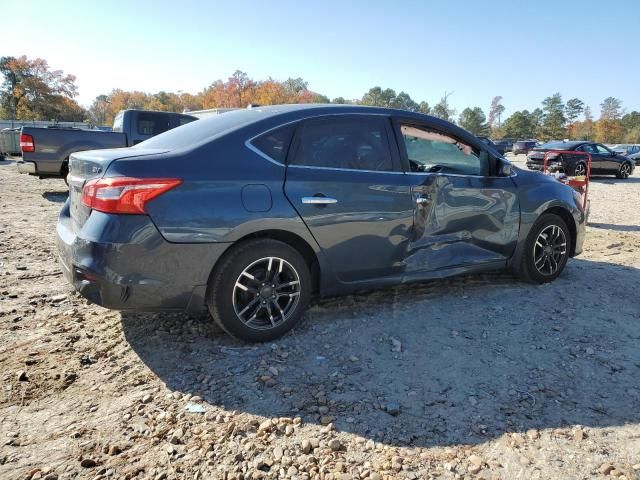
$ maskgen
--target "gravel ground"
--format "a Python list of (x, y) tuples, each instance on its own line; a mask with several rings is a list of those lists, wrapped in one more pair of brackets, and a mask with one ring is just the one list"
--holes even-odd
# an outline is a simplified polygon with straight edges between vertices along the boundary
[(592, 185), (592, 214), (584, 254), (570, 261), (564, 274), (552, 284), (535, 286), (520, 283), (507, 274), (484, 275), (392, 288), (370, 293), (315, 302), (301, 325), (285, 338), (269, 344), (246, 345), (221, 334), (208, 320), (168, 314), (121, 314), (90, 305), (71, 291), (60, 274), (54, 244), (56, 215), (67, 195), (63, 182), (17, 175), (13, 162), (0, 162), (0, 362), (2, 366), (2, 393), (0, 397), (0, 478), (25, 479), (87, 478), (204, 479), (306, 478), (342, 479), (449, 478), (522, 479), (640, 478), (640, 211), (640, 175), (622, 181), (611, 178), (595, 179)]

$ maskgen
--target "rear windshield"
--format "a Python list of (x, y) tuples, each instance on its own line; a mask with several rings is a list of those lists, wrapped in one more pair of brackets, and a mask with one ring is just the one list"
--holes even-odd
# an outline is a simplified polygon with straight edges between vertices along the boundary
[(243, 109), (219, 114), (214, 116), (191, 122), (151, 138), (138, 144), (134, 148), (153, 148), (170, 150), (174, 150), (198, 145), (205, 142), (213, 139), (227, 132), (255, 122), (265, 117), (267, 115), (259, 109)]

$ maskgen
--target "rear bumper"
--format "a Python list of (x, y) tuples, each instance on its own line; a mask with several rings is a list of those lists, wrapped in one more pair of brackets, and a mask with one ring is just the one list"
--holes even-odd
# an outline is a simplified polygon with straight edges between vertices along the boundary
[(17, 168), (19, 173), (26, 174), (36, 174), (37, 172), (36, 164), (33, 162), (31, 162), (20, 160), (18, 161), (17, 162)]
[(67, 202), (60, 215), (57, 226), (57, 245), (60, 263), (65, 277), (79, 293), (91, 301), (107, 308), (120, 310), (157, 311), (175, 310), (201, 314), (205, 307), (206, 286), (213, 266), (229, 245), (228, 243), (203, 244), (174, 244), (166, 241), (149, 218), (142, 215), (112, 215), (96, 212), (92, 213), (79, 232), (74, 232)]

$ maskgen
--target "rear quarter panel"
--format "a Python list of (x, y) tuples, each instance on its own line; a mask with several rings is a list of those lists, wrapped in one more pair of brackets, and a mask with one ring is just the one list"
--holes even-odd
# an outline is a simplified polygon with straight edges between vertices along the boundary
[[(251, 133), (240, 131), (225, 136), (190, 151), (177, 151), (149, 159), (139, 158), (117, 160), (110, 165), (106, 175), (178, 178), (183, 180), (183, 184), (148, 203), (147, 210), (156, 226), (167, 241), (175, 243), (226, 243), (230, 245), (248, 235), (269, 230), (275, 230), (293, 233), (305, 241), (315, 253), (322, 268), (326, 264), (319, 247), (307, 228), (285, 196), (283, 190), (285, 167), (267, 160), (245, 146), (244, 142), (251, 137)], [(247, 197), (243, 203), (243, 190), (248, 190), (262, 193), (251, 198), (251, 206), (248, 206)], [(264, 205), (255, 204), (263, 199)], [(263, 193), (268, 190), (268, 199)]]

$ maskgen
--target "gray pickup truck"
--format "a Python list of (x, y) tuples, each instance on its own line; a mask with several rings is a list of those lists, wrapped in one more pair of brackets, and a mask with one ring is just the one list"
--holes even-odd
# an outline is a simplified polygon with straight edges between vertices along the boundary
[(17, 163), (18, 171), (43, 178), (66, 178), (68, 171), (68, 159), (72, 153), (81, 151), (132, 146), (166, 131), (196, 120), (193, 116), (169, 112), (134, 110), (123, 110), (116, 115), (111, 132), (85, 129), (49, 127), (45, 128), (25, 127), (21, 128), (20, 141), (22, 157)]

